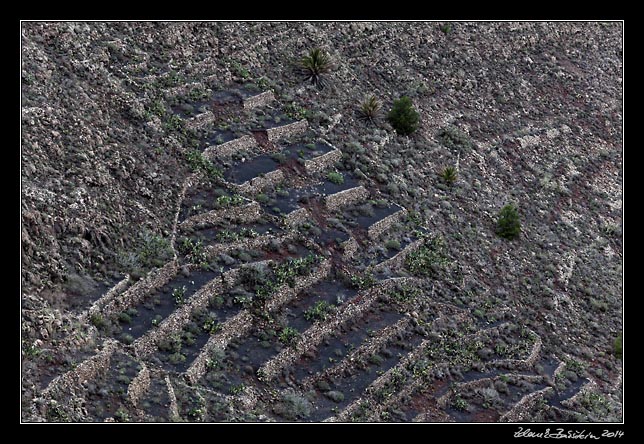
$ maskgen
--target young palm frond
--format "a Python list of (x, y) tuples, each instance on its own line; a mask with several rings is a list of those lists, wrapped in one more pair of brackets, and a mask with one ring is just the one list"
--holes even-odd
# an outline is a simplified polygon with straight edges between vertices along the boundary
[(304, 77), (305, 81), (309, 81), (320, 89), (323, 89), (328, 83), (324, 75), (331, 71), (333, 67), (332, 61), (329, 55), (320, 48), (315, 48), (310, 50), (309, 54), (301, 59), (299, 63), (299, 67), (301, 72)]
[(371, 95), (364, 100), (364, 101), (360, 103), (360, 117), (367, 120), (372, 121), (376, 120), (379, 115), (382, 105), (380, 101), (373, 95)]
[(457, 179), (457, 172), (456, 168), (452, 166), (448, 166), (442, 171), (440, 175), (443, 180), (448, 184), (453, 184)]

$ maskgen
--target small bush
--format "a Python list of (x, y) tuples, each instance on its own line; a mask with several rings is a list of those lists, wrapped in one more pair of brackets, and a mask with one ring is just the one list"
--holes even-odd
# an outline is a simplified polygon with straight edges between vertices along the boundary
[(614, 341), (613, 350), (615, 355), (618, 359), (622, 359), (622, 335), (620, 334)]
[(406, 96), (404, 96), (398, 100), (394, 101), (394, 104), (387, 117), (388, 121), (399, 134), (404, 135), (410, 135), (418, 128), (419, 122), (419, 113), (414, 108), (410, 98)]
[(456, 168), (452, 166), (448, 166), (442, 171), (440, 175), (443, 180), (444, 181), (448, 184), (452, 184), (456, 181), (458, 176)]
[(100, 329), (104, 329), (107, 325), (106, 321), (105, 320), (101, 315), (97, 313), (93, 313), (90, 317), (90, 321), (96, 328)]
[(268, 196), (266, 194), (260, 193), (255, 196), (255, 200), (260, 203), (266, 204), (269, 200)]
[(329, 55), (320, 48), (313, 48), (309, 53), (301, 59), (298, 66), (299, 66), (300, 71), (304, 77), (305, 81), (311, 81), (311, 83), (320, 89), (323, 89), (328, 83), (324, 75), (331, 71), (333, 67), (332, 61)]
[(276, 403), (273, 409), (275, 413), (283, 417), (291, 420), (295, 420), (307, 418), (311, 415), (312, 405), (308, 399), (292, 391), (290, 391), (283, 394), (280, 402)]
[(384, 245), (386, 247), (384, 248), (395, 250), (400, 250), (401, 246), (399, 241), (394, 239), (393, 239), (386, 241)]
[(333, 183), (340, 185), (344, 183), (344, 177), (341, 173), (335, 172), (329, 172), (326, 177), (327, 179)]
[(439, 25), (439, 29), (445, 34), (449, 34), (451, 32), (452, 28), (452, 27), (451, 23), (444, 23)]
[(499, 213), (498, 217), (496, 233), (501, 237), (509, 240), (516, 239), (519, 235), (521, 231), (521, 227), (517, 208), (513, 204), (509, 204), (504, 206)]
[(438, 138), (441, 143), (448, 148), (456, 150), (465, 151), (469, 150), (473, 148), (473, 144), (471, 140), (467, 134), (458, 128), (453, 126), (448, 126), (448, 127), (441, 129), (438, 134)]
[(377, 119), (379, 115), (382, 105), (380, 101), (373, 95), (371, 95), (366, 98), (360, 103), (360, 117), (366, 120), (372, 121)]
[(311, 307), (307, 309), (304, 313), (304, 318), (309, 321), (322, 321), (326, 319), (329, 314), (332, 310), (331, 305), (327, 302), (323, 300), (317, 302)]
[(280, 342), (281, 342), (287, 345), (293, 344), (295, 341), (299, 336), (299, 332), (295, 329), (291, 327), (286, 327), (280, 332), (279, 337)]

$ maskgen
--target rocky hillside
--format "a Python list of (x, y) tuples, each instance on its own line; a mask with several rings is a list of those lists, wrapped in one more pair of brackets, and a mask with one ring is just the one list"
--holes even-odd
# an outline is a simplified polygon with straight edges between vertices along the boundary
[[(22, 24), (22, 150), (21, 154), (23, 410), (24, 420), (420, 420), (462, 420), (621, 421), (623, 98), (623, 27), (621, 23), (379, 23), (232, 23), (37, 23)], [(158, 353), (173, 349), (167, 343), (202, 306), (200, 285), (221, 291), (256, 280), (245, 271), (249, 263), (265, 260), (291, 265), (272, 269), (280, 286), (279, 270), (303, 271), (292, 295), (257, 305), (258, 288), (244, 287), (255, 302), (240, 302), (241, 289), (230, 298), (241, 311), (220, 318), (221, 330), (207, 329), (192, 358), (175, 350), (176, 366), (168, 371)], [(363, 344), (349, 334), (366, 365), (382, 366), (382, 378), (349, 379), (344, 358), (324, 355), (323, 340), (355, 315), (347, 306), (369, 311), (365, 299), (382, 313), (382, 332)], [(105, 399), (86, 386), (60, 389), (77, 369), (95, 368), (97, 362), (129, 376), (128, 398), (97, 409)], [(343, 282), (360, 292), (353, 304), (330, 300), (308, 313), (300, 341), (289, 339), (299, 309), (288, 304), (321, 283)], [(157, 290), (176, 299), (156, 335), (133, 325), (125, 338), (119, 326), (142, 310), (138, 304)], [(305, 81), (295, 65), (313, 47), (322, 47), (334, 63), (323, 90)], [(409, 136), (398, 135), (384, 117), (395, 99), (408, 95), (421, 116), (418, 130)], [(510, 242), (494, 234), (498, 211), (509, 202), (518, 206), (522, 228), (520, 238)], [(205, 384), (216, 341), (222, 362), (249, 371), (237, 378), (225, 364), (226, 390)], [(456, 360), (448, 347), (433, 349), (452, 333), (472, 347), (472, 356)], [(137, 403), (155, 389), (166, 394), (169, 413), (150, 412)], [(275, 356), (248, 349), (249, 363), (242, 360), (246, 334), (270, 345), (273, 320)], [(420, 275), (412, 260), (427, 261), (421, 252), (437, 254), (437, 238), (446, 263)], [(374, 122), (360, 118), (360, 102), (374, 94), (384, 106)], [(196, 396), (207, 405), (228, 405), (227, 415), (209, 417), (188, 401)], [(433, 373), (419, 373), (409, 367), (421, 352), (437, 361)], [(397, 331), (410, 334), (399, 339), (400, 361), (381, 350)], [(247, 321), (248, 329), (231, 348), (227, 334)], [(336, 324), (324, 324), (323, 308), (332, 302)], [(380, 392), (403, 388), (407, 397), (392, 401)], [(458, 172), (454, 184), (446, 183), (441, 173), (451, 165)], [(297, 371), (306, 356), (312, 369), (307, 379)], [(343, 368), (315, 367), (320, 355)], [(414, 287), (413, 299), (390, 300)], [(444, 381), (457, 381), (461, 389), (448, 391)], [(339, 291), (321, 284), (320, 297)], [(178, 286), (183, 275), (194, 289)], [(240, 240), (258, 235), (251, 247)], [(414, 320), (410, 328), (395, 316)]]

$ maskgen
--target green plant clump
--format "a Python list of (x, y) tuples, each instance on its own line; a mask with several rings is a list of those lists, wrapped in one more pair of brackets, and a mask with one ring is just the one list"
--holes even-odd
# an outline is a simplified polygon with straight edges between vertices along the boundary
[(206, 174), (211, 180), (221, 179), (223, 175), (222, 171), (213, 165), (211, 161), (204, 157), (200, 151), (192, 149), (194, 150), (187, 151), (185, 155), (186, 160), (191, 169), (195, 171), (200, 171)]
[(284, 327), (282, 331), (280, 332), (279, 337), (280, 342), (285, 343), (283, 344), (289, 345), (293, 344), (295, 341), (299, 336), (299, 332), (295, 329), (291, 327)]
[(614, 353), (617, 358), (622, 359), (622, 334), (620, 334), (615, 340), (613, 349)]
[(363, 100), (360, 104), (359, 114), (361, 118), (366, 120), (373, 121), (377, 119), (380, 113), (382, 103), (377, 99), (375, 95), (370, 95)]
[(392, 108), (388, 114), (387, 119), (392, 126), (396, 131), (398, 133), (402, 135), (409, 135), (416, 131), (419, 125), (419, 113), (414, 108), (411, 100), (408, 96), (404, 96), (394, 102)]
[(467, 151), (473, 148), (473, 142), (465, 132), (454, 126), (449, 126), (440, 130), (438, 137), (439, 140), (446, 148), (463, 151)]
[(451, 185), (452, 184), (456, 181), (458, 176), (456, 168), (452, 166), (448, 166), (440, 173), (441, 177), (446, 183)]
[(341, 173), (335, 172), (329, 172), (326, 177), (330, 181), (335, 184), (340, 185), (344, 183), (344, 177)]
[(410, 272), (417, 275), (430, 276), (435, 276), (441, 268), (445, 267), (448, 263), (445, 242), (441, 236), (435, 236), (426, 240), (417, 250), (410, 253), (405, 260), (405, 265)]
[(311, 83), (320, 89), (323, 89), (328, 83), (325, 75), (329, 73), (333, 67), (333, 64), (330, 56), (320, 48), (315, 48), (310, 50), (308, 55), (304, 56), (299, 62), (299, 68), (306, 81), (311, 81)]
[(498, 216), (496, 232), (500, 237), (511, 240), (518, 238), (521, 231), (521, 226), (517, 208), (513, 204), (508, 204), (502, 208)]
[(323, 300), (317, 302), (311, 307), (307, 309), (304, 313), (304, 318), (309, 321), (321, 321), (325, 320), (332, 309), (331, 305), (327, 302)]

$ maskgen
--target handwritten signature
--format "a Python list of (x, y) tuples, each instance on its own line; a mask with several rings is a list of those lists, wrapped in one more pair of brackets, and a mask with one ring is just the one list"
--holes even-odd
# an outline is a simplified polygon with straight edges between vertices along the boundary
[(524, 429), (523, 427), (519, 427), (518, 431), (514, 433), (514, 438), (534, 438), (557, 439), (574, 439), (576, 440), (610, 438), (621, 438), (624, 436), (624, 432), (620, 430), (613, 431), (607, 430), (603, 430), (602, 434), (599, 436), (590, 431), (586, 433), (586, 430), (566, 430), (562, 428), (558, 428), (553, 431), (549, 428), (542, 432), (534, 432), (529, 428)]

